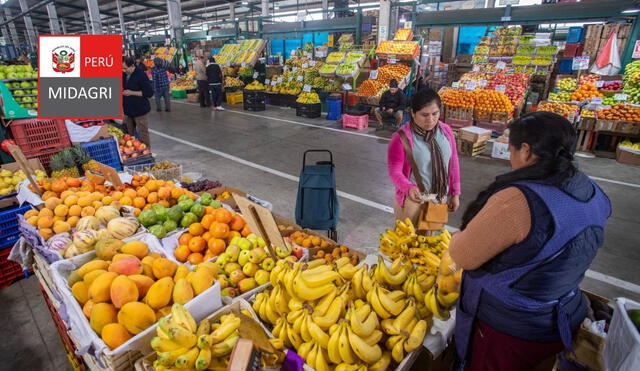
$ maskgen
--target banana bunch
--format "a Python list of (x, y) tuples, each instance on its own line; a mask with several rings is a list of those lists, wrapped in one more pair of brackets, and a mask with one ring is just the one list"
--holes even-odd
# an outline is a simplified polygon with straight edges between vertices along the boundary
[(378, 261), (374, 269), (373, 276), (374, 280), (381, 284), (386, 284), (392, 287), (398, 288), (403, 285), (412, 269), (412, 264), (405, 264), (402, 259), (396, 259), (388, 269), (382, 257), (378, 255)]
[(314, 104), (321, 103), (320, 99), (317, 93), (315, 92), (301, 92), (296, 101), (297, 103), (306, 104)]
[(257, 80), (255, 80), (251, 83), (249, 84), (244, 88), (247, 90), (265, 90), (266, 86), (261, 83)]
[(153, 365), (156, 371), (167, 371), (181, 369), (199, 370), (214, 369), (226, 370), (229, 356), (239, 338), (238, 329), (242, 320), (233, 314), (222, 315), (218, 322), (212, 324), (208, 319), (202, 320), (198, 326), (190, 313), (181, 305), (176, 303), (172, 307), (171, 316), (165, 316), (158, 321), (157, 334), (151, 341), (151, 346), (157, 353), (157, 358)]
[(388, 337), (385, 343), (386, 348), (391, 350), (391, 355), (394, 361), (400, 363), (405, 356), (405, 353), (409, 353), (418, 348), (422, 343), (427, 331), (431, 324), (429, 318), (418, 320), (417, 313), (418, 309), (415, 301), (412, 297), (401, 313), (394, 319), (389, 318), (382, 321), (382, 329)]

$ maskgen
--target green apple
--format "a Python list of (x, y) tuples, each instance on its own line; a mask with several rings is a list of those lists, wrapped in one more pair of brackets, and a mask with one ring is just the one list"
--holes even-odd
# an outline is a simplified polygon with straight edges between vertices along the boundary
[(257, 245), (257, 242), (258, 236), (253, 233), (251, 233), (245, 238), (248, 240), (255, 246)]
[(248, 263), (242, 267), (242, 270), (245, 275), (249, 277), (253, 277), (260, 267), (259, 265), (255, 263), (250, 262)]
[(224, 267), (224, 272), (228, 275), (230, 276), (231, 273), (236, 270), (241, 270), (242, 267), (237, 263), (233, 262), (228, 262)]
[[(232, 240), (231, 244), (234, 244), (240, 247), (240, 249), (245, 250), (249, 250), (253, 248), (253, 245), (248, 239), (244, 238), (238, 238), (236, 242), (234, 243)], [(234, 237), (234, 239), (236, 238), (238, 237)]]
[(240, 254), (240, 249), (238, 246), (234, 245), (230, 245), (226, 248), (225, 253), (229, 254), (229, 261), (233, 261), (234, 262), (238, 260), (239, 252)]
[(269, 272), (274, 268), (275, 264), (274, 260), (272, 258), (268, 257), (262, 261), (261, 268), (268, 272)]
[(249, 262), (249, 260), (250, 250), (241, 250), (238, 257), (238, 260), (237, 260), (240, 265), (243, 266)]
[(232, 245), (236, 245), (240, 246), (238, 242), (238, 241), (243, 238), (242, 237), (237, 236), (233, 237), (229, 244)]
[(256, 241), (257, 246), (260, 247), (266, 247), (266, 242), (262, 237), (258, 237)]
[(255, 273), (254, 278), (256, 282), (259, 286), (266, 284), (269, 280), (269, 272), (265, 271), (267, 270), (259, 270)]
[(246, 277), (242, 271), (241, 269), (236, 269), (229, 274), (229, 280), (231, 284), (231, 285), (236, 286), (242, 280)]
[(224, 271), (224, 268), (225, 266), (228, 262), (228, 256), (224, 253), (218, 256), (215, 262), (220, 271)]

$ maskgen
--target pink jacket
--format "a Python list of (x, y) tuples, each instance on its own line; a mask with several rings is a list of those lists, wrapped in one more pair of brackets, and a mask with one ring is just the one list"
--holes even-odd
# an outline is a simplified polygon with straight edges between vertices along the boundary
[[(412, 187), (418, 187), (410, 180), (411, 166), (405, 154), (404, 147), (398, 133), (397, 132), (392, 135), (388, 148), (388, 174), (396, 189), (396, 202), (403, 207), (405, 198)], [(460, 186), (460, 176), (458, 155), (457, 154), (456, 141), (450, 126), (440, 121), (440, 125), (451, 146), (451, 156), (448, 168), (449, 180), (449, 196), (460, 195), (461, 191)], [(413, 150), (413, 138), (409, 123), (399, 129), (404, 131)]]

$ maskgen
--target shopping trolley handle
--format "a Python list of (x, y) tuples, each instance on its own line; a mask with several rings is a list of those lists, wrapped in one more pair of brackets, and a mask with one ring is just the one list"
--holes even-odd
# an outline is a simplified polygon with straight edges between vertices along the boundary
[(307, 154), (311, 152), (322, 153), (328, 153), (329, 155), (330, 160), (329, 160), (331, 165), (333, 165), (333, 161), (332, 152), (328, 150), (307, 150), (304, 152), (303, 159), (303, 169), (306, 165), (306, 158)]

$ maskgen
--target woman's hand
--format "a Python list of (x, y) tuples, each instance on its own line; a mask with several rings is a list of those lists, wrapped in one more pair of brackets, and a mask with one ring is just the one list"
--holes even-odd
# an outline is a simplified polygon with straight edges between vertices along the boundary
[(412, 187), (409, 192), (408, 195), (410, 199), (414, 202), (418, 203), (422, 203), (422, 195), (418, 187)]
[(453, 212), (457, 211), (460, 205), (459, 196), (460, 195), (456, 195), (451, 197), (450, 196), (448, 204), (449, 206), (449, 211)]

